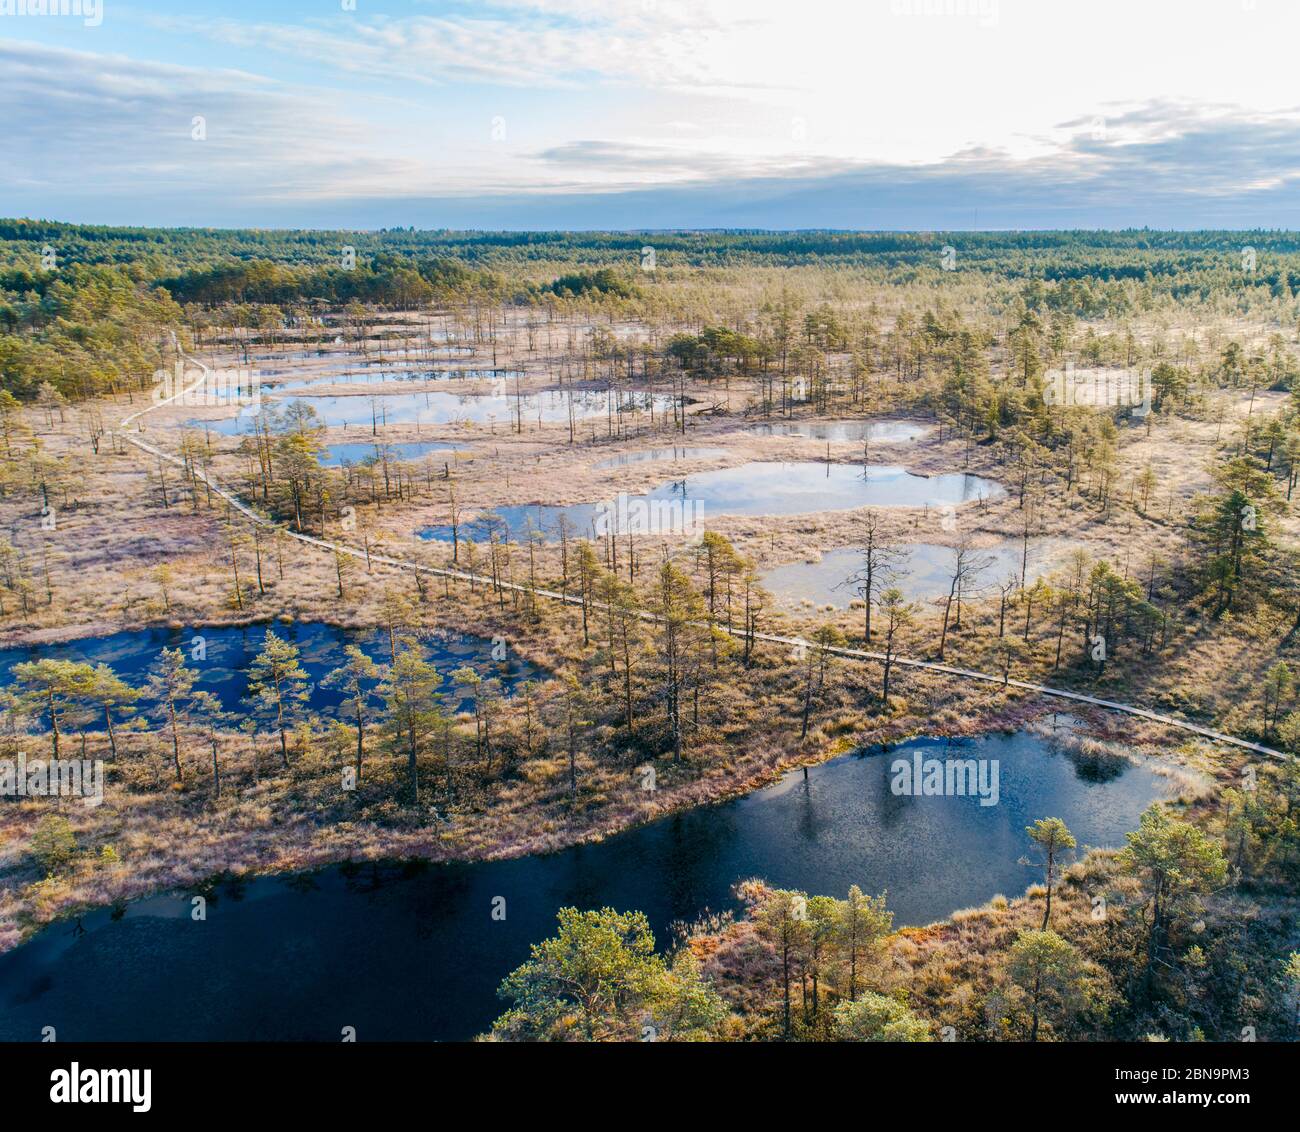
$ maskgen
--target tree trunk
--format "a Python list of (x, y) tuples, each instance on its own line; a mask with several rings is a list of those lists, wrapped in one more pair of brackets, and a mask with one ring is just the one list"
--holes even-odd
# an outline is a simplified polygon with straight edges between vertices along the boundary
[(105, 716), (107, 733), (110, 745), (111, 756), (115, 761), (117, 757), (117, 751), (114, 728), (111, 716), (111, 709), (105, 704)]

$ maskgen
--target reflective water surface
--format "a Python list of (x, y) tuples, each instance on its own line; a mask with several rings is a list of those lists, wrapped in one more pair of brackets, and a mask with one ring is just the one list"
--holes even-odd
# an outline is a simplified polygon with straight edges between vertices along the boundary
[[(471, 864), (356, 866), (220, 886), (209, 896), (206, 921), (192, 921), (187, 894), (170, 894), (87, 915), (78, 924), (61, 921), (0, 960), (0, 1039), (38, 1040), (43, 1026), (55, 1026), (59, 1040), (178, 1040), (297, 1039), (338, 1041), (343, 1026), (355, 1026), (358, 1040), (458, 1040), (483, 1031), (502, 1007), (494, 992), (504, 976), (527, 957), (529, 945), (553, 933), (556, 909), (566, 905), (644, 910), (663, 945), (671, 923), (734, 907), (731, 887), (747, 877), (842, 898), (854, 882), (870, 893), (886, 891), (898, 926), (926, 923), (1001, 893), (1014, 896), (1039, 879), (1039, 870), (1018, 862), (1031, 850), (1024, 827), (1040, 816), (1060, 816), (1084, 845), (1120, 845), (1144, 808), (1162, 793), (1161, 777), (1123, 760), (1102, 765), (1060, 752), (1048, 739), (1022, 732), (953, 744), (921, 739), (887, 754), (846, 755), (736, 800), (675, 815), (589, 845), (545, 856)], [(911, 797), (890, 792), (891, 763), (918, 752), (924, 757), (998, 760), (999, 803), (983, 808), (975, 797)], [(497, 896), (506, 900), (506, 920), (490, 915)]]
[[(648, 516), (653, 533), (664, 528), (654, 523), (675, 524), (667, 529), (679, 530), (693, 516), (706, 525), (713, 517), (725, 515), (783, 515), (874, 506), (938, 507), (1000, 497), (1005, 491), (997, 482), (967, 473), (921, 476), (900, 467), (836, 463), (771, 461), (746, 463), (740, 466), (697, 473), (663, 484), (643, 495), (629, 496), (620, 504), (615, 500), (568, 505), (515, 505), (498, 507), (474, 524), (460, 527), (459, 537), (484, 538), (492, 528), (518, 539), (527, 537), (530, 526), (555, 542), (561, 515), (578, 535), (591, 536), (596, 520), (614, 504), (631, 518), (614, 520), (619, 530), (646, 531), (634, 516)], [(423, 529), (421, 537), (447, 541), (453, 536), (449, 525)], [(667, 502), (681, 503), (680, 514), (667, 512), (660, 504)]]
[[(308, 705), (315, 710), (331, 710), (343, 700), (339, 690), (321, 687), (318, 680), (344, 660), (344, 646), (355, 643), (379, 663), (389, 659), (389, 637), (381, 630), (352, 630), (316, 622), (275, 623), (235, 627), (205, 627), (190, 629), (144, 629), (70, 641), (61, 644), (0, 648), (0, 684), (7, 683), (14, 663), (47, 658), (109, 664), (128, 684), (143, 685), (163, 648), (180, 648), (186, 655), (186, 664), (198, 673), (196, 687), (217, 695), (226, 710), (246, 708), (242, 701), (248, 690), (247, 669), (263, 646), (268, 629), (299, 647), (301, 664), (312, 682)], [(485, 675), (500, 677), (507, 688), (538, 674), (536, 668), (509, 654), (500, 663), (492, 659), (490, 639), (435, 630), (422, 638), (430, 659), (446, 679), (455, 668), (470, 665)]]

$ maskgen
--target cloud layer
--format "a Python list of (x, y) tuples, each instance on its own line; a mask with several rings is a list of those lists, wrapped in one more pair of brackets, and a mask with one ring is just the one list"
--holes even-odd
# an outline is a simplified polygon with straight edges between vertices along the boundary
[[(970, 4), (966, 15), (923, 20), (925, 5), (866, 4), (843, 29), (819, 0), (792, 16), (787, 4), (660, 0), (495, 0), (471, 6), (449, 3), (289, 22), (188, 10), (127, 13), (112, 38), (14, 20), (0, 27), (0, 68), (10, 106), (0, 212), (99, 222), (230, 225), (654, 228), (671, 227), (1300, 227), (1300, 113), (1268, 67), (1280, 45), (1263, 28), (1193, 1), (1169, 36), (1188, 53), (1252, 43), (1255, 58), (1231, 56), (1174, 94), (1182, 60), (1151, 57), (1148, 74), (1073, 72), (1023, 49), (1043, 36), (1040, 9)], [(1106, 27), (1060, 27), (1085, 42), (1106, 35)], [(1000, 60), (1024, 58), (1018, 74), (998, 69)], [(1222, 70), (1240, 71), (1241, 83), (1224, 84)], [(1054, 65), (1065, 82), (1043, 84)]]

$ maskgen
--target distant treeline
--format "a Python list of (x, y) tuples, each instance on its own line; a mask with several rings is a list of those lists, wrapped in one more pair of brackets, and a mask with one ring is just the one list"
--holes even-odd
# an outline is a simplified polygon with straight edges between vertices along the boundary
[[(1280, 230), (1163, 232), (1151, 230), (909, 233), (704, 231), (700, 232), (461, 232), (446, 230), (385, 229), (374, 231), (247, 230), (117, 228), (19, 219), (0, 221), (0, 265), (37, 266), (42, 246), (56, 247), (65, 262), (139, 265), (152, 281), (189, 279), (189, 274), (260, 261), (290, 269), (296, 275), (319, 268), (321, 285), (341, 286), (327, 270), (339, 267), (343, 247), (354, 247), (359, 269), (378, 275), (400, 269), (414, 270), (436, 288), (451, 261), (468, 270), (507, 274), (513, 286), (531, 274), (525, 268), (564, 264), (588, 271), (611, 267), (632, 273), (644, 245), (654, 246), (658, 267), (828, 266), (941, 271), (942, 249), (955, 248), (957, 271), (991, 272), (1012, 280), (1144, 281), (1184, 294), (1207, 293), (1207, 287), (1230, 285), (1300, 295), (1300, 233)], [(529, 281), (547, 286), (553, 280), (534, 276)], [(348, 298), (345, 289), (321, 298)]]
[(226, 303), (257, 303), (281, 305), (315, 301), (333, 304), (357, 302), (393, 307), (411, 308), (477, 291), (496, 298), (506, 284), (493, 273), (471, 270), (455, 260), (443, 258), (411, 259), (385, 251), (371, 261), (345, 266), (341, 251), (332, 266), (296, 267), (265, 259), (220, 263), (159, 280), (159, 284), (179, 301), (214, 305)]
[[(942, 300), (946, 288), (987, 295), (991, 313), (1025, 311), (1083, 319), (1125, 319), (1146, 310), (1203, 304), (1288, 325), (1300, 315), (1300, 235), (1290, 232), (1015, 232), (943, 233), (753, 232), (528, 233), (385, 230), (371, 232), (113, 228), (21, 219), (0, 221), (0, 386), (24, 400), (36, 397), (44, 384), (71, 398), (147, 383), (170, 329), (181, 329), (185, 306), (205, 308), (235, 325), (294, 323), (305, 312), (354, 304), (400, 310), (460, 304), (607, 304), (628, 316), (686, 308), (673, 302), (676, 284), (689, 286), (693, 272), (707, 272), (709, 294), (762, 268), (824, 269), (846, 309), (870, 287), (921, 286), (923, 303)], [(737, 341), (700, 350), (679, 338), (673, 343), (682, 365), (703, 365), (720, 351), (742, 360), (762, 354), (737, 327)], [(808, 340), (823, 350), (844, 350), (848, 338), (813, 327)], [(726, 312), (701, 308), (697, 287), (693, 318), (702, 326), (724, 324)], [(654, 248), (655, 274), (639, 271), (645, 245)]]

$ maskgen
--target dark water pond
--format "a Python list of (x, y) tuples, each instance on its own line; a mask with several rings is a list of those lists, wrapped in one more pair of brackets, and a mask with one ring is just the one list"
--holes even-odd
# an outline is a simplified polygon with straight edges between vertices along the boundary
[[(593, 526), (603, 515), (619, 532), (650, 533), (687, 528), (693, 522), (706, 525), (714, 517), (726, 515), (784, 515), (875, 506), (942, 506), (1000, 497), (1005, 491), (997, 482), (966, 473), (921, 476), (900, 467), (818, 462), (779, 462), (773, 461), (703, 472), (661, 485), (646, 494), (601, 502), (558, 506), (537, 504), (499, 507), (476, 523), (461, 527), (459, 537), (484, 538), (494, 528), (516, 539), (526, 538), (530, 525), (556, 542), (560, 516), (565, 516), (576, 534), (591, 537)], [(450, 542), (450, 525), (422, 529), (421, 537)], [(677, 511), (666, 511), (662, 504), (677, 502)]]
[[(1062, 752), (1048, 739), (1022, 732), (954, 744), (921, 739), (887, 754), (847, 755), (734, 801), (673, 816), (587, 846), (538, 857), (475, 864), (333, 868), (308, 876), (268, 878), (222, 889), (209, 901), (206, 921), (191, 920), (189, 896), (173, 894), (132, 903), (116, 919), (106, 910), (82, 918), (83, 933), (63, 921), (0, 959), (0, 1039), (38, 1040), (42, 1026), (55, 1026), (59, 1040), (173, 1040), (312, 1039), (337, 1041), (344, 1026), (356, 1027), (358, 1040), (458, 1040), (483, 1031), (502, 1007), (494, 992), (503, 976), (527, 957), (529, 944), (553, 933), (557, 908), (567, 905), (644, 910), (662, 945), (671, 923), (733, 908), (732, 885), (754, 875), (781, 886), (843, 897), (853, 882), (872, 894), (886, 890), (898, 926), (926, 923), (1001, 893), (1013, 896), (1038, 879), (1038, 870), (1017, 863), (1031, 848), (1023, 828), (1039, 816), (1060, 816), (1084, 845), (1119, 845), (1149, 802), (1162, 795), (1160, 776), (1142, 765), (1099, 765)], [(998, 760), (999, 802), (984, 808), (976, 797), (903, 797), (890, 791), (892, 762), (920, 755)], [(506, 920), (491, 918), (496, 896), (506, 898)]]
[[(261, 648), (268, 628), (299, 647), (300, 661), (312, 683), (308, 705), (316, 711), (335, 709), (343, 697), (337, 689), (320, 687), (318, 680), (344, 660), (343, 647), (355, 643), (379, 663), (389, 658), (388, 637), (380, 630), (355, 631), (315, 622), (276, 623), (272, 625), (186, 629), (145, 629), (48, 645), (0, 649), (0, 685), (8, 684), (13, 666), (18, 662), (48, 658), (108, 664), (126, 681), (136, 687), (144, 683), (163, 648), (179, 648), (185, 653), (188, 665), (199, 673), (197, 686), (216, 695), (228, 711), (247, 707), (240, 702), (247, 693), (247, 669)], [(493, 660), (491, 640), (434, 630), (423, 640), (430, 660), (445, 678), (444, 690), (450, 691), (449, 675), (457, 668), (468, 665), (487, 675), (499, 676), (506, 688), (538, 675), (537, 669), (507, 651), (502, 661)], [(201, 637), (203, 660), (194, 656)]]

